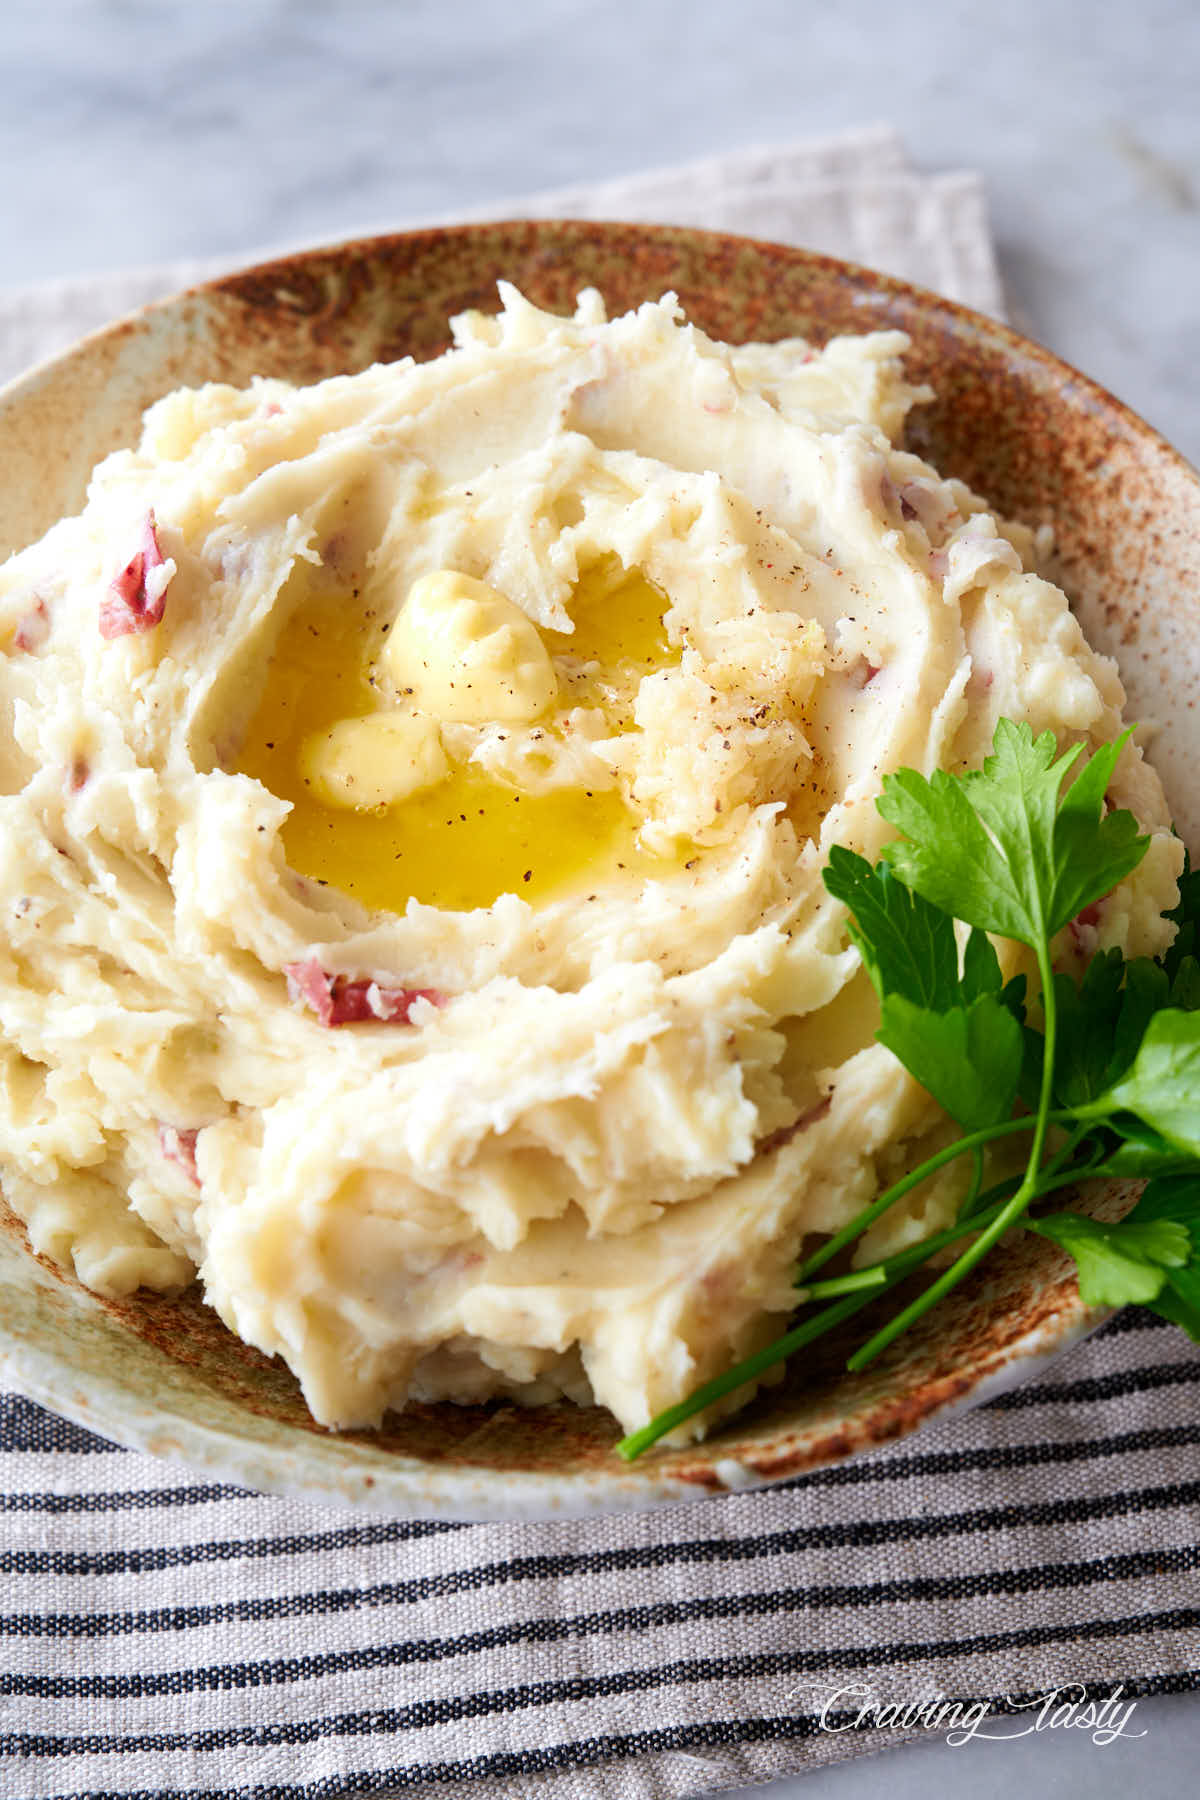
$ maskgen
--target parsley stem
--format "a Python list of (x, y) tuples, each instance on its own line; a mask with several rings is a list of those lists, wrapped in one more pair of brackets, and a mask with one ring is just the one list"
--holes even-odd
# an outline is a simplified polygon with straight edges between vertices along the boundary
[(1044, 938), (1035, 948), (1042, 984), (1044, 1043), (1041, 1089), (1028, 1161), (1020, 1186), (963, 1254), (928, 1288), (848, 1358), (847, 1368), (852, 1371), (861, 1370), (956, 1286), (1027, 1209), (1039, 1191), (1039, 1177), (1047, 1129), (1055, 1115), (1051, 1109), (1055, 1064), (1057, 1011), (1048, 943)]
[[(865, 1268), (807, 1286), (803, 1303), (824, 1299), (835, 1302), (708, 1383), (622, 1440), (615, 1448), (624, 1460), (631, 1461), (673, 1429), (826, 1333), (908, 1275), (939, 1250), (962, 1237), (986, 1230), (1011, 1209), (1004, 1201), (1011, 1179), (977, 1196), (976, 1212), (912, 1246)], [(965, 1147), (965, 1140), (944, 1149), (904, 1180), (908, 1187)], [(1038, 1181), (1038, 1196), (1071, 1185), (1081, 1177), (1078, 1171), (1065, 1170), (1052, 1179)], [(1062, 1164), (1084, 1134), (1079, 1129), (1047, 1165), (1043, 1177)], [(1016, 1128), (1031, 1129), (1031, 1117), (972, 1136), (981, 1140), (1009, 1134)], [(882, 1198), (889, 1204), (902, 1195), (890, 1189)], [(1060, 1122), (1071, 1115), (1049, 1113), (1049, 1122)], [(883, 1211), (877, 1201), (867, 1212)], [(913, 1304), (922, 1305), (932, 1289)], [(856, 1359), (851, 1357), (848, 1367), (856, 1367)], [(946, 1273), (953, 1276), (957, 1263)], [(903, 1182), (896, 1187), (908, 1191)]]
[(1000, 1209), (997, 1203), (982, 1213), (972, 1216), (969, 1220), (958, 1221), (903, 1251), (898, 1252), (871, 1267), (885, 1270), (892, 1281), (910, 1273), (937, 1251), (962, 1237), (983, 1229)]
[[(864, 1231), (891, 1206), (932, 1174), (962, 1154), (1000, 1138), (1035, 1129), (1035, 1119), (1029, 1114), (958, 1138), (924, 1161), (886, 1190), (808, 1257), (797, 1270), (796, 1285), (807, 1286), (807, 1277), (825, 1265), (843, 1248)], [(1047, 1114), (1047, 1123), (1072, 1118), (1072, 1114)]]
[(880, 1290), (903, 1279), (937, 1250), (988, 1223), (991, 1215), (986, 1214), (952, 1226), (867, 1269), (812, 1286), (803, 1301), (839, 1295), (840, 1299), (691, 1394), (686, 1399), (660, 1413), (645, 1426), (627, 1436), (616, 1447), (618, 1455), (630, 1462), (671, 1430), (852, 1316), (877, 1296)]
[(1019, 1193), (1030, 1187), (1028, 1198), (1032, 1200), (1037, 1174), (1041, 1165), (1050, 1114), (1056, 1063), (1057, 1003), (1047, 937), (1043, 937), (1035, 948), (1042, 987), (1043, 1033), (1044, 1040), (1041, 1087), (1033, 1141), (1030, 1148), (1025, 1180)]
[[(1036, 1198), (1042, 1198), (1055, 1191), (1091, 1178), (1096, 1172), (1096, 1157), (1083, 1166), (1064, 1167), (1093, 1127), (1088, 1123), (1078, 1127), (1068, 1140), (1043, 1167), (1039, 1174)], [(1021, 1184), (1023, 1177), (1012, 1176), (979, 1194), (970, 1213), (960, 1210), (959, 1219), (964, 1223), (973, 1223), (996, 1202), (1007, 1199)]]
[(856, 1271), (807, 1286), (804, 1290), (804, 1302), (872, 1287), (881, 1288), (893, 1285), (946, 1245), (984, 1228), (998, 1209), (997, 1203), (982, 1213), (956, 1223), (908, 1248)]
[[(962, 1255), (914, 1301), (848, 1358), (847, 1369), (857, 1372), (869, 1363), (959, 1283), (1027, 1209), (1035, 1193), (1024, 1181), (1021, 1186)], [(972, 1227), (977, 1226), (977, 1220), (965, 1222)]]
[(855, 1292), (828, 1306), (764, 1348), (700, 1387), (682, 1401), (658, 1414), (646, 1425), (623, 1438), (614, 1448), (624, 1461), (631, 1461), (669, 1432), (695, 1415), (757, 1377), (858, 1311), (875, 1297), (875, 1289)]
[(1094, 1154), (1090, 1164), (1068, 1169), (1066, 1179), (1060, 1178), (1060, 1173), (1071, 1161), (1080, 1145), (1094, 1130), (1093, 1122), (1086, 1121), (1076, 1126), (1067, 1140), (1054, 1155), (1047, 1160), (1037, 1173), (1037, 1187), (1035, 1197), (1040, 1197), (1058, 1187), (1090, 1178), (1095, 1160)]
[(842, 1294), (886, 1285), (887, 1280), (886, 1263), (880, 1262), (846, 1274), (809, 1284), (804, 1289), (805, 1302), (836, 1297)]
[(957, 1221), (965, 1225), (977, 1219), (985, 1210), (998, 1201), (1006, 1200), (1020, 1185), (1024, 1174), (1011, 1176), (985, 1189), (976, 1196), (969, 1210), (965, 1204), (958, 1210)]

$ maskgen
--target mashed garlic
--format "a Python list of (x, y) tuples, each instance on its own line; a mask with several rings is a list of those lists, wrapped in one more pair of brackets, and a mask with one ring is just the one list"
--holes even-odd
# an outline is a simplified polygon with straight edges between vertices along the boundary
[[(231, 1330), (292, 1366), (318, 1421), (369, 1426), (408, 1398), (596, 1398), (632, 1429), (780, 1331), (798, 1255), (945, 1139), (948, 1122), (874, 1036), (874, 999), (820, 872), (833, 843), (876, 857), (887, 833), (874, 804), (887, 771), (978, 766), (1003, 715), (1097, 745), (1120, 732), (1123, 694), (1113, 663), (1089, 650), (1062, 594), (1036, 574), (1031, 535), (897, 445), (910, 405), (901, 334), (728, 348), (688, 325), (671, 295), (607, 324), (595, 293), (568, 320), (541, 313), (505, 286), (501, 316), (458, 318), (452, 352), (297, 389), (278, 381), (174, 393), (149, 410), (140, 444), (96, 469), (85, 508), (0, 570), (0, 686), (10, 727), (0, 752), (0, 1148), (5, 1193), (43, 1250), (104, 1295), (199, 1280)], [(1144, 863), (1059, 948), (1159, 952), (1180, 861), (1157, 778), (1130, 746), (1113, 788), (1154, 835)], [(960, 1194), (949, 1168), (888, 1213), (860, 1245), (869, 1259), (947, 1222)]]

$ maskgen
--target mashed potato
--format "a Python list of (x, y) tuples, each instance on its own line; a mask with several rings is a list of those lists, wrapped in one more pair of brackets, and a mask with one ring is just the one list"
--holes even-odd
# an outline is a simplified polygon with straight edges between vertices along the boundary
[[(977, 766), (1002, 715), (1094, 745), (1120, 732), (1123, 694), (1114, 665), (1088, 648), (1061, 592), (1034, 573), (1033, 537), (896, 445), (917, 392), (903, 379), (903, 335), (728, 348), (686, 323), (671, 295), (609, 323), (591, 292), (570, 321), (542, 313), (505, 287), (502, 316), (458, 318), (452, 352), (297, 389), (275, 380), (173, 393), (148, 411), (141, 442), (96, 469), (85, 508), (0, 570), (0, 682), (7, 721), (0, 770), (0, 1137), (4, 1190), (35, 1245), (106, 1296), (199, 1280), (231, 1330), (292, 1366), (318, 1421), (369, 1426), (407, 1398), (596, 1398), (632, 1429), (777, 1333), (793, 1305), (792, 1270), (810, 1234), (831, 1232), (951, 1133), (947, 1120), (874, 1036), (872, 994), (820, 872), (833, 843), (876, 857), (887, 834), (874, 804), (887, 771)], [(1132, 955), (1164, 948), (1180, 859), (1156, 776), (1130, 746), (1113, 788), (1154, 836), (1136, 874), (1063, 936), (1064, 959), (1115, 943)], [(921, 1186), (861, 1241), (865, 1260), (945, 1224), (960, 1194), (956, 1166)]]

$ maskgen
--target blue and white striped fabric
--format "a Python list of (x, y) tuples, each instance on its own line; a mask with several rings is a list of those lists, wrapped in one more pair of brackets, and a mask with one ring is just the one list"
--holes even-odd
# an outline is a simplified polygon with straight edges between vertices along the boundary
[(770, 1492), (708, 1500), (643, 1516), (497, 1526), (370, 1520), (189, 1479), (187, 1471), (115, 1448), (13, 1396), (0, 1409), (2, 1539), (0, 1793), (22, 1797), (170, 1795), (289, 1800), (368, 1793), (436, 1794), (469, 1782), (477, 1795), (676, 1797), (771, 1777), (902, 1740), (905, 1731), (852, 1728), (863, 1701), (1026, 1699), (1071, 1682), (1100, 1698), (1122, 1683), (1127, 1697), (1200, 1686), (1200, 1349), (1150, 1316), (1131, 1312), (1064, 1358), (1041, 1380), (900, 1446)]

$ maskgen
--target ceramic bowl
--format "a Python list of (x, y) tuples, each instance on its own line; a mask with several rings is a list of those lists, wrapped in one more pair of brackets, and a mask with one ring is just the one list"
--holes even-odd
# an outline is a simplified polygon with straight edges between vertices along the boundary
[[(614, 311), (674, 289), (692, 320), (732, 342), (901, 328), (912, 336), (911, 373), (935, 386), (937, 399), (914, 415), (908, 442), (946, 473), (962, 477), (1007, 513), (1055, 528), (1061, 578), (1094, 645), (1117, 656), (1130, 696), (1130, 717), (1161, 725), (1153, 752), (1183, 837), (1200, 846), (1200, 795), (1193, 791), (1200, 681), (1200, 479), (1159, 436), (1096, 385), (999, 324), (888, 278), (795, 249), (692, 230), (592, 223), (518, 222), (419, 232), (300, 254), (194, 289), (97, 334), (0, 394), (0, 554), (23, 545), (82, 502), (88, 470), (106, 452), (136, 439), (141, 409), (177, 385), (277, 374), (302, 383), (406, 354), (429, 358), (448, 345), (447, 316), (468, 307), (497, 309), (496, 278), (508, 277), (539, 305), (567, 312), (581, 286), (596, 285)], [(700, 1447), (652, 1453), (627, 1468), (611, 1452), (619, 1431), (601, 1408), (413, 1405), (376, 1433), (330, 1433), (311, 1422), (289, 1370), (235, 1340), (192, 1291), (177, 1299), (143, 1294), (106, 1304), (31, 1251), (11, 1214), (0, 1237), (0, 1380), (102, 1435), (251, 1487), (396, 1514), (450, 1513), (462, 1517), (539, 1516), (637, 1507), (788, 1478), (900, 1437), (951, 1408), (1010, 1387), (1095, 1325), (1059, 1252), (1028, 1234), (994, 1252), (979, 1271), (863, 1374), (844, 1372), (845, 1342), (831, 1341)], [(1112, 1188), (1091, 1201), (1098, 1210), (1120, 1210), (1130, 1196)]]

